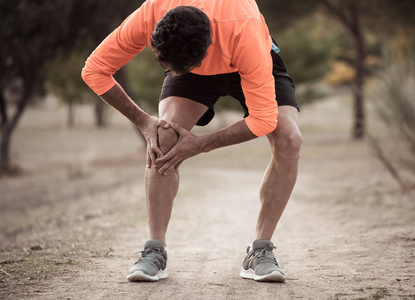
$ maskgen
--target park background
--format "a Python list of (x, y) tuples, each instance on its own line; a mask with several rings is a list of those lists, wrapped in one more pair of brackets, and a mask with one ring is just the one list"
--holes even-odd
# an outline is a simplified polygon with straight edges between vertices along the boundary
[[(415, 20), (415, 2), (411, 0), (344, 0), (288, 1), (256, 0), (281, 50), (280, 54), (295, 84), (297, 99), (301, 106), (300, 123), (303, 139), (299, 176), (295, 190), (274, 236), (277, 257), (288, 277), (285, 284), (260, 284), (240, 279), (238, 273), (246, 246), (252, 241), (259, 204), (257, 187), (270, 157), (266, 137), (201, 155), (184, 162), (181, 172), (182, 184), (175, 204), (168, 240), (170, 278), (156, 284), (130, 284), (125, 279), (126, 270), (133, 263), (147, 236), (144, 188), (145, 144), (139, 132), (125, 118), (102, 102), (82, 81), (80, 73), (86, 59), (96, 46), (144, 1), (57, 0), (53, 1), (1, 0), (0, 65), (0, 111), (1, 115), (0, 180), (0, 298), (5, 299), (178, 299), (383, 299), (415, 299)], [(139, 106), (155, 116), (163, 73), (148, 48), (114, 76)], [(216, 118), (208, 127), (194, 129), (197, 135), (217, 130), (241, 118), (243, 114), (236, 101), (229, 98), (218, 101)]]

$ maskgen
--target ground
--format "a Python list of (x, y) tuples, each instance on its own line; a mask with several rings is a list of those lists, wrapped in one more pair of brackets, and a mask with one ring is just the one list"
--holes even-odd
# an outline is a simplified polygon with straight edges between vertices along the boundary
[[(115, 112), (111, 113), (111, 126), (106, 129), (94, 129), (92, 108), (84, 107), (78, 110), (76, 128), (65, 128), (65, 109), (50, 99), (39, 107), (29, 108), (13, 140), (12, 160), (22, 168), (20, 176), (0, 178), (0, 299), (415, 299), (415, 193), (402, 191), (372, 154), (364, 141), (351, 141), (349, 133), (351, 112), (348, 97), (341, 94), (302, 108), (300, 124), (304, 139), (298, 182), (273, 238), (277, 259), (288, 277), (285, 283), (260, 283), (240, 278), (239, 272), (246, 248), (253, 240), (256, 220), (259, 209), (258, 187), (269, 158), (268, 142), (263, 138), (191, 158), (182, 165), (180, 190), (176, 199), (168, 235), (169, 260), (168, 264), (169, 278), (156, 283), (128, 283), (125, 273), (135, 261), (147, 237), (146, 215), (143, 172), (145, 165), (143, 144), (130, 124)], [(198, 134), (214, 130), (238, 118), (240, 113), (224, 113), (208, 128), (196, 130)]]

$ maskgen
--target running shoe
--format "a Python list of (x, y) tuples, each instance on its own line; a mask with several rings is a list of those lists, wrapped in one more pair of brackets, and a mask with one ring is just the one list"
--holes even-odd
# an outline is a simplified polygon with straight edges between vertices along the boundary
[(128, 274), (127, 279), (132, 282), (135, 281), (157, 281), (160, 279), (164, 279), (168, 277), (166, 268), (167, 258), (167, 250), (164, 245), (162, 241), (153, 239), (146, 242), (144, 246), (144, 251), (141, 251), (141, 256), (133, 266), (128, 270)]
[(284, 282), (286, 278), (282, 270), (280, 269), (276, 259), (273, 253), (273, 249), (277, 249), (276, 248), (271, 241), (267, 240), (260, 239), (253, 242), (253, 244), (247, 248), (247, 254), (244, 260), (242, 267), (241, 274), (240, 272), (241, 277), (258, 281), (265, 281)]

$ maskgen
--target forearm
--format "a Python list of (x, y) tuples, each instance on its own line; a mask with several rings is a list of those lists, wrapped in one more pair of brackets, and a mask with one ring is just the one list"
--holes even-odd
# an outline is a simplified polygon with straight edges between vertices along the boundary
[(257, 137), (249, 129), (244, 120), (241, 120), (232, 124), (225, 128), (208, 135), (202, 136), (200, 138), (201, 147), (203, 152), (208, 152), (215, 149), (232, 145), (248, 141)]
[(125, 92), (122, 87), (118, 84), (117, 84), (105, 93), (100, 96), (104, 101), (117, 110), (130, 120), (133, 124), (140, 128), (143, 122), (150, 116), (137, 106)]
[(166, 175), (168, 170), (176, 169), (185, 159), (199, 154), (203, 152), (208, 152), (215, 149), (232, 145), (248, 141), (257, 137), (256, 135), (252, 133), (246, 124), (244, 119), (225, 128), (208, 135), (200, 136), (195, 135), (179, 125), (173, 122), (169, 124), (179, 135), (179, 139), (172, 149), (156, 160), (159, 167), (158, 173)]

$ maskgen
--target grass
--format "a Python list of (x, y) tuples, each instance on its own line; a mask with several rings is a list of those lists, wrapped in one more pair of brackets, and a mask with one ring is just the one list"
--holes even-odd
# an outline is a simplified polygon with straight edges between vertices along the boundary
[(376, 299), (381, 299), (385, 298), (385, 297), (390, 295), (389, 291), (386, 288), (382, 287), (381, 288), (377, 288), (375, 293), (371, 295), (372, 299), (378, 300)]
[(67, 258), (51, 258), (38, 257), (34, 258), (28, 258), (13, 260), (8, 260), (0, 262), (0, 281), (13, 280), (39, 280), (46, 279), (52, 275), (59, 272), (60, 274), (71, 271), (70, 266), (78, 264), (73, 259)]
[(18, 283), (24, 283), (28, 281), (42, 281), (52, 277), (56, 274), (72, 274), (76, 272), (75, 266), (78, 266), (80, 261), (80, 257), (84, 255), (85, 250), (81, 244), (73, 243), (62, 244), (56, 245), (52, 246), (47, 244), (37, 245), (27, 248), (22, 248), (23, 251), (16, 250), (8, 255), (2, 255), (3, 261), (0, 261), (0, 283), (4, 283), (13, 282), (13, 284)]
[[(386, 297), (391, 295), (387, 288), (383, 287), (380, 287), (374, 288), (370, 286), (369, 286), (365, 288), (367, 289), (366, 290), (371, 292), (371, 295), (364, 297), (354, 298), (354, 300), (376, 300), (383, 299)], [(359, 289), (355, 291), (358, 291), (364, 293), (365, 291), (364, 287)], [(341, 299), (338, 297), (342, 295), (340, 294), (336, 294), (335, 299)]]

